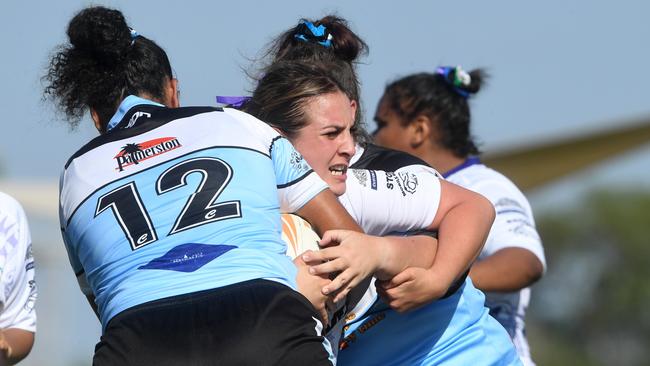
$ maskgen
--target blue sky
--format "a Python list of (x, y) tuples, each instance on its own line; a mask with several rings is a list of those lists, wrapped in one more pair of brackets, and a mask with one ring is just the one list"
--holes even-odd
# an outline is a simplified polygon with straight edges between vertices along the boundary
[[(215, 94), (243, 94), (251, 87), (242, 70), (269, 40), (302, 17), (315, 17), (334, 12), (348, 19), (353, 27), (370, 45), (370, 54), (358, 68), (363, 84), (362, 95), (367, 114), (370, 118), (386, 82), (412, 72), (432, 70), (439, 64), (460, 64), (466, 68), (485, 67), (492, 76), (487, 86), (472, 102), (474, 133), (487, 151), (603, 128), (650, 114), (646, 85), (650, 82), (648, 41), (650, 34), (650, 25), (646, 20), (650, 5), (642, 1), (550, 1), (539, 3), (512, 1), (482, 2), (421, 2), (416, 5), (400, 6), (388, 1), (320, 2), (291, 1), (277, 2), (180, 2), (162, 5), (158, 2), (99, 1), (124, 11), (131, 26), (161, 44), (168, 52), (181, 84), (183, 105), (214, 104)], [(56, 178), (67, 157), (95, 134), (87, 117), (79, 130), (71, 132), (48, 104), (42, 103), (40, 77), (44, 72), (50, 52), (65, 39), (65, 27), (70, 17), (88, 2), (78, 1), (32, 3), (13, 1), (5, 5), (0, 17), (0, 35), (3, 47), (0, 96), (4, 113), (0, 149), (0, 171), (9, 178), (27, 177)]]
[[(332, 12), (348, 19), (352, 28), (370, 45), (370, 54), (359, 67), (363, 104), (370, 118), (387, 81), (410, 73), (433, 70), (440, 64), (459, 64), (468, 69), (484, 66), (491, 75), (487, 85), (472, 101), (473, 132), (488, 152), (612, 127), (650, 115), (650, 48), (647, 43), (650, 38), (650, 3), (643, 1), (570, 1), (551, 0), (543, 2), (501, 1), (398, 2), (390, 1), (265, 1), (227, 2), (186, 0), (170, 3), (155, 1), (97, 1), (93, 2), (121, 9), (132, 27), (166, 48), (180, 83), (183, 105), (214, 105), (214, 96), (244, 94), (251, 86), (243, 71), (266, 43), (303, 17), (316, 18)], [(90, 1), (16, 1), (6, 1), (0, 14), (0, 43), (3, 49), (0, 59), (0, 105), (4, 114), (0, 136), (0, 178), (56, 181), (65, 160), (96, 133), (89, 118), (82, 120), (79, 130), (71, 131), (50, 106), (41, 101), (42, 86), (40, 81), (53, 48), (65, 40), (65, 28), (71, 16)], [(57, 226), (48, 218), (31, 215), (35, 246), (41, 260), (38, 275), (42, 294), (37, 307), (42, 320), (36, 349), (25, 364), (86, 364), (98, 335), (98, 324), (78, 291), (59, 238)], [(536, 192), (532, 205), (537, 208), (562, 200), (591, 185), (642, 184), (650, 189), (650, 146), (611, 161)]]

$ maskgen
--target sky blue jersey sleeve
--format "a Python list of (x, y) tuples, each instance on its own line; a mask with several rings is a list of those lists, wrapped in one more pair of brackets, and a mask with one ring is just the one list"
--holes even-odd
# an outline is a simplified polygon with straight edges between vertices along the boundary
[(328, 188), (326, 183), (316, 174), (303, 157), (291, 144), (288, 140), (279, 136), (273, 140), (270, 151), (276, 175), (276, 181), (280, 204), (280, 208), (283, 213), (292, 213), (297, 211), (324, 189)]

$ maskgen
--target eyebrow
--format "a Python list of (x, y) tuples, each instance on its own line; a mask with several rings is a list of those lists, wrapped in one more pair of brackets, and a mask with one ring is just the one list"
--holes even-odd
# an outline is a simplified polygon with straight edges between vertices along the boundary
[(376, 122), (382, 124), (387, 124), (387, 122), (379, 117), (378, 116), (374, 116), (373, 119)]

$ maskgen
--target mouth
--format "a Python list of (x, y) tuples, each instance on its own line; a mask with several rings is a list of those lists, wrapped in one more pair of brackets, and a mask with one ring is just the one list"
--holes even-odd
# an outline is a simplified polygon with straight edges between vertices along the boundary
[(341, 176), (343, 175), (347, 172), (348, 166), (343, 164), (338, 164), (329, 167), (330, 174), (331, 174), (335, 176)]

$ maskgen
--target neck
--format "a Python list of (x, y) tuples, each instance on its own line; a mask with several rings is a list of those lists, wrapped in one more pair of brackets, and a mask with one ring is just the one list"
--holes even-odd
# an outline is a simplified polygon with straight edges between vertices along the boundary
[(425, 148), (416, 150), (415, 155), (422, 159), (442, 174), (444, 174), (463, 163), (466, 158), (464, 157), (458, 157), (448, 150), (439, 146), (429, 146)]

